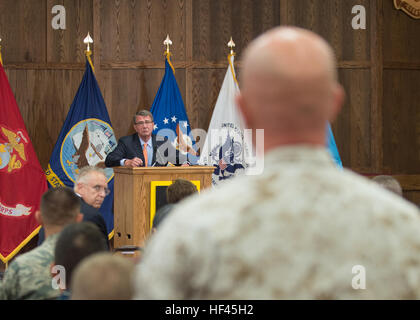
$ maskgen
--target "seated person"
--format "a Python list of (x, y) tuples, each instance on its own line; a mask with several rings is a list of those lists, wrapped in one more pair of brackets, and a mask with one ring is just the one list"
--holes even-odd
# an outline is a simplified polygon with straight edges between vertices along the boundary
[[(108, 237), (105, 220), (99, 210), (105, 198), (108, 194), (109, 190), (107, 187), (107, 180), (104, 169), (92, 166), (86, 166), (81, 169), (75, 181), (74, 190), (77, 196), (79, 196), (81, 200), (81, 206), (80, 210), (83, 215), (83, 221), (88, 221), (94, 223), (99, 228), (108, 244)], [(44, 241), (44, 231), (41, 227), (39, 234), (38, 246)]]
[(176, 179), (166, 190), (167, 202), (168, 204), (159, 209), (156, 214), (153, 220), (153, 231), (155, 231), (158, 226), (167, 215), (173, 209), (175, 204), (179, 202), (185, 198), (197, 192), (197, 187), (191, 182), (187, 180), (183, 179)]
[(78, 265), (74, 272), (71, 283), (71, 289), (72, 293), (71, 300), (129, 300), (133, 298), (134, 288), (132, 278), (134, 270), (134, 262), (130, 259), (125, 258), (109, 253), (97, 253), (87, 258)]
[(90, 222), (82, 222), (75, 224), (71, 224), (65, 227), (59, 236), (56, 245), (54, 253), (54, 264), (52, 265), (51, 272), (53, 278), (60, 274), (58, 267), (64, 268), (65, 276), (65, 283), (58, 283), (62, 292), (61, 296), (57, 299), (62, 300), (67, 300), (70, 296), (70, 285), (73, 273), (73, 272), (80, 262), (87, 257), (95, 253), (108, 251), (108, 245), (101, 232), (97, 226)]
[[(117, 146), (112, 152), (108, 154), (105, 160), (105, 166), (110, 167), (118, 166), (135, 167), (160, 166), (166, 166), (169, 162), (178, 165), (189, 165), (185, 155), (183, 155), (173, 148), (171, 144), (166, 137), (162, 137), (152, 134), (154, 127), (154, 122), (152, 113), (147, 110), (141, 110), (134, 115), (133, 120), (135, 133), (131, 135), (120, 138)], [(163, 146), (168, 150), (160, 150)]]
[(0, 284), (0, 300), (14, 300), (29, 299), (33, 300), (48, 299), (55, 299), (60, 295), (60, 291), (52, 287), (52, 280), (50, 272), (50, 266), (54, 259), (54, 252), (57, 240), (60, 233), (66, 225), (73, 223), (79, 222), (83, 219), (80, 213), (80, 200), (69, 187), (58, 187), (49, 190), (44, 193), (41, 199), (40, 210), (35, 212), (35, 217), (45, 229), (45, 240), (42, 245), (28, 252), (17, 257), (10, 265), (5, 273), (4, 278)]

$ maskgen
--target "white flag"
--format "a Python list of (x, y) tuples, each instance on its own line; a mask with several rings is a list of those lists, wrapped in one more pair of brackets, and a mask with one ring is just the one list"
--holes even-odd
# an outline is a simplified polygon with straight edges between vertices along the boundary
[(237, 83), (233, 65), (234, 55), (229, 55), (229, 65), (215, 106), (205, 141), (201, 153), (199, 161), (199, 165), (211, 165), (216, 167), (212, 177), (213, 184), (216, 185), (224, 180), (245, 172), (247, 165), (245, 162), (245, 157), (250, 152), (249, 143), (244, 143), (244, 134), (243, 121), (241, 121), (241, 116), (235, 104), (235, 97), (239, 92), (239, 88)]

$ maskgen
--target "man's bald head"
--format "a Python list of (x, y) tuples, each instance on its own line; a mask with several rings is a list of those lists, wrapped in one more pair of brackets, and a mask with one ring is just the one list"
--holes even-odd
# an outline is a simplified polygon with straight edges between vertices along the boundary
[(242, 82), (241, 93), (237, 100), (249, 128), (258, 129), (265, 129), (265, 144), (267, 150), (279, 145), (304, 143), (325, 145), (326, 126), (328, 121), (333, 121), (341, 106), (343, 99), (343, 91), (337, 80), (335, 59), (333, 51), (326, 41), (314, 33), (306, 30), (293, 27), (278, 27), (267, 32), (251, 42), (244, 55), (241, 78)]

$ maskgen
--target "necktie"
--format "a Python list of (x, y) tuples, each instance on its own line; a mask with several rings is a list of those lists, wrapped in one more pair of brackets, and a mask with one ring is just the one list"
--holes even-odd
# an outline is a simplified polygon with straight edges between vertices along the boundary
[(147, 149), (147, 145), (145, 142), (143, 145), (143, 150), (144, 160), (145, 158), (144, 166), (147, 167), (148, 165), (148, 156)]

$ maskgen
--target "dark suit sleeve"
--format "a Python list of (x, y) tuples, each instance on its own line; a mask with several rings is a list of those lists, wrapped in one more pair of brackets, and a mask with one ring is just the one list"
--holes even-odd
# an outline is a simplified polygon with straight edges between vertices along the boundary
[(91, 217), (90, 221), (97, 225), (101, 232), (103, 233), (107, 244), (109, 249), (108, 235), (106, 227), (106, 224), (103, 218), (100, 214), (98, 214)]
[(120, 139), (119, 139), (118, 143), (116, 147), (112, 152), (108, 154), (105, 160), (105, 164), (107, 167), (111, 167), (120, 166), (120, 161), (123, 159), (130, 159), (132, 158), (130, 154), (128, 145), (127, 144), (128, 137), (124, 137)]

